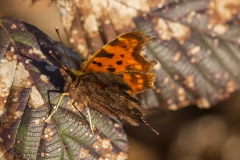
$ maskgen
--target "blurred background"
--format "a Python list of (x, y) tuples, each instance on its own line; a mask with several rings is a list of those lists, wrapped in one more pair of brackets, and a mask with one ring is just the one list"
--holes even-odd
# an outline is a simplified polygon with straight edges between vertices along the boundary
[[(240, 94), (235, 93), (227, 100), (219, 103), (211, 109), (200, 109), (195, 106), (191, 106), (175, 111), (158, 110), (147, 112), (146, 121), (161, 134), (157, 137), (150, 129), (145, 126), (134, 127), (126, 123), (124, 127), (129, 137), (129, 160), (162, 160), (236, 160), (240, 160), (240, 101), (239, 103)], [(61, 21), (61, 17), (55, 4), (51, 2), (51, 0), (38, 1), (34, 4), (29, 0), (0, 0), (0, 17), (14, 17), (20, 19), (37, 27), (55, 39), (58, 39), (54, 29), (57, 25), (59, 27), (62, 39), (65, 45), (68, 45), (63, 29)]]
[(64, 40), (64, 43), (66, 43), (66, 37), (64, 33), (63, 28), (61, 21), (61, 17), (55, 4), (50, 0), (38, 1), (34, 4), (33, 5), (31, 0), (4, 0), (0, 1), (0, 16), (1, 18), (5, 17), (14, 17), (23, 20), (23, 21), (38, 27), (39, 29), (43, 31), (54, 39), (57, 40), (57, 36), (55, 32), (55, 27), (59, 27), (62, 39)]

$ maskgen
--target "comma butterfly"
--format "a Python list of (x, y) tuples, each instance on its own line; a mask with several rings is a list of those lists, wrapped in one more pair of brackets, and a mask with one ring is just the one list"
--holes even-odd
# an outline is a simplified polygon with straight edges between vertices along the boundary
[[(156, 61), (149, 61), (143, 56), (141, 52), (147, 44), (151, 42), (152, 39), (144, 34), (140, 30), (123, 34), (104, 46), (97, 52), (80, 66), (80, 70), (75, 70), (65, 67), (62, 63), (62, 68), (60, 69), (67, 82), (64, 88), (65, 93), (62, 94), (57, 104), (56, 108), (47, 119), (48, 120), (58, 107), (62, 97), (68, 95), (76, 101), (84, 104), (85, 107), (91, 107), (96, 110), (105, 114), (127, 120), (127, 121), (133, 125), (137, 125), (140, 123), (147, 125), (157, 134), (158, 134), (143, 118), (143, 114), (136, 108), (141, 106), (141, 102), (133, 96), (136, 94), (143, 91), (148, 88), (154, 88), (155, 74), (153, 70), (154, 65), (156, 65)], [(92, 130), (91, 121), (89, 117), (91, 130)], [(89, 110), (87, 110), (89, 115), (90, 116)]]

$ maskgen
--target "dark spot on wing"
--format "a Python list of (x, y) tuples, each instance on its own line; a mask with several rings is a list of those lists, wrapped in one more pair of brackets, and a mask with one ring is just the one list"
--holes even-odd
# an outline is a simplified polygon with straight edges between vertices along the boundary
[(107, 68), (107, 70), (111, 72), (115, 72), (117, 70), (114, 68)]
[(140, 31), (136, 31), (134, 32), (129, 33), (121, 36), (124, 38), (127, 39), (136, 39), (141, 42), (143, 41), (143, 35)]
[(145, 61), (143, 56), (139, 56), (139, 52), (141, 52), (141, 49), (136, 47), (135, 47), (133, 52), (132, 53), (131, 52), (132, 56), (136, 61), (141, 63)]
[(126, 45), (122, 45), (123, 48), (127, 48), (127, 46)]
[(100, 51), (97, 55), (96, 57), (100, 57), (113, 58), (114, 54), (106, 52), (103, 48), (101, 51), (100, 49)]
[(92, 60), (92, 64), (94, 64), (100, 67), (102, 67), (102, 63), (101, 62), (93, 61)]
[(116, 62), (116, 64), (121, 65), (123, 63), (122, 60), (120, 60)]
[(118, 44), (119, 42), (118, 38), (114, 39), (111, 43), (110, 41), (109, 45), (114, 46)]
[(124, 55), (123, 54), (119, 55), (123, 58), (124, 58)]

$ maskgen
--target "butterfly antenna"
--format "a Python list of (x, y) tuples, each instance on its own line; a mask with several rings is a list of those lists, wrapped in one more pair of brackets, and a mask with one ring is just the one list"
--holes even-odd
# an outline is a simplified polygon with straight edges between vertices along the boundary
[(64, 66), (62, 62), (53, 54), (52, 50), (50, 50), (49, 53), (50, 55), (62, 65)]
[[(68, 62), (70, 68), (72, 68), (70, 62), (70, 61), (67, 54), (65, 50), (60, 36), (58, 27), (55, 27), (55, 30), (59, 38), (61, 44), (64, 52), (67, 58)], [(56, 58), (54, 55), (55, 59), (56, 59)], [(58, 61), (59, 63), (59, 60)], [(62, 64), (62, 63), (61, 62), (61, 64)]]

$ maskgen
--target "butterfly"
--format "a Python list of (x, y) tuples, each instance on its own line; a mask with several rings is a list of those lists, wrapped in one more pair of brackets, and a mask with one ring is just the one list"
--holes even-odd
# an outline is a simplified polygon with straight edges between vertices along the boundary
[[(103, 47), (80, 66), (79, 71), (65, 66), (58, 60), (62, 66), (60, 70), (66, 81), (64, 89), (64, 93), (62, 93), (59, 99), (55, 110), (48, 116), (47, 120), (49, 120), (58, 107), (63, 96), (69, 96), (77, 102), (82, 103), (86, 108), (90, 107), (104, 114), (126, 120), (133, 125), (139, 125), (139, 123), (145, 124), (158, 134), (144, 119), (144, 114), (140, 112), (137, 108), (143, 104), (134, 96), (138, 93), (142, 92), (146, 89), (154, 89), (155, 74), (152, 69), (156, 65), (156, 61), (148, 61), (141, 53), (145, 46), (153, 40), (153, 39), (139, 31), (134, 31), (128, 33), (122, 34)], [(93, 133), (93, 131), (90, 118), (90, 126)], [(87, 109), (89, 117), (90, 115), (89, 109)], [(56, 59), (57, 59), (53, 54), (51, 55)]]

